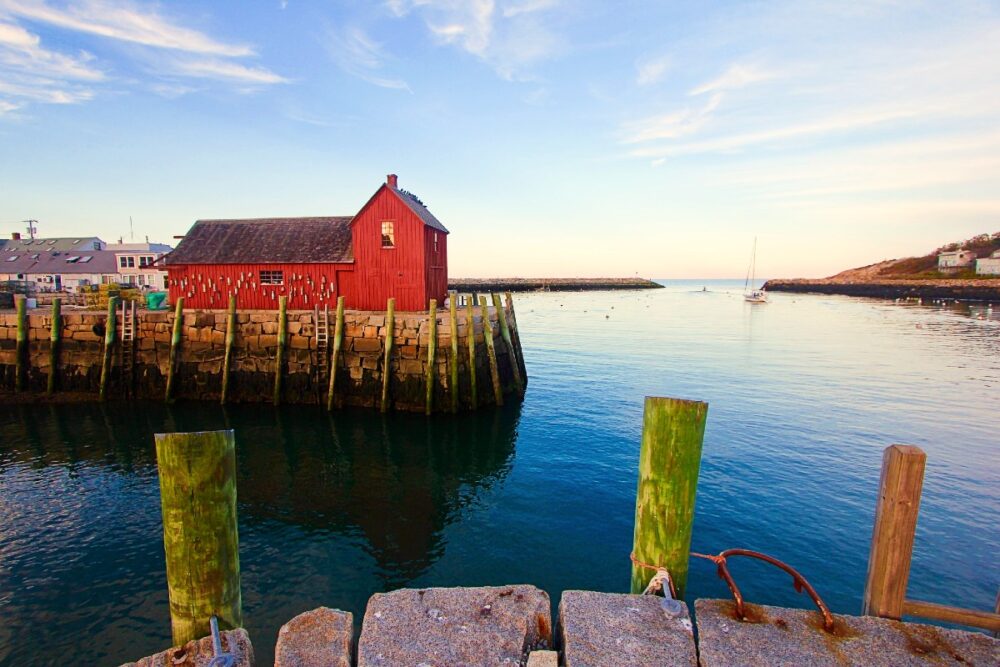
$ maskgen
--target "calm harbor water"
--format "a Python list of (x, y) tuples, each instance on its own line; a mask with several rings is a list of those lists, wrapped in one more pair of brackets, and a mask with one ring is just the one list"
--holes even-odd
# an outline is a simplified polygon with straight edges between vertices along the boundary
[[(665, 291), (518, 295), (515, 302), (531, 383), (523, 405), (454, 418), (344, 412), (330, 416), (312, 407), (129, 404), (0, 406), (0, 664), (116, 664), (164, 649), (170, 640), (153, 432), (229, 428), (236, 429), (244, 616), (262, 664), (269, 663), (279, 626), (297, 613), (321, 605), (350, 610), (359, 618), (370, 593), (399, 587), (533, 583), (557, 597), (566, 588), (627, 591), (643, 395), (663, 395), (705, 400), (710, 404), (693, 543), (703, 553), (739, 546), (765, 551), (799, 568), (836, 612), (859, 613), (882, 449), (893, 442), (920, 445), (929, 455), (910, 589), (913, 598), (990, 609), (1000, 583), (995, 562), (1000, 543), (1000, 313), (982, 321), (965, 305), (920, 305), (830, 296), (772, 294), (770, 305), (745, 305), (738, 282), (669, 282)], [(748, 600), (807, 607), (785, 575), (762, 564), (735, 561), (732, 569)], [(709, 562), (691, 562), (690, 597), (726, 595)]]

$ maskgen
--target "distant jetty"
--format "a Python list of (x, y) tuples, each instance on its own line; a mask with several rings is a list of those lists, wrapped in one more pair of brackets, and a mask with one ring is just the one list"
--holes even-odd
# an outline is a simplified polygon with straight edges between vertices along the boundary
[(901, 279), (888, 279), (861, 281), (848, 281), (829, 279), (784, 279), (767, 281), (764, 286), (766, 290), (776, 292), (816, 293), (881, 298), (908, 298), (947, 299), (981, 301), (1000, 301), (1000, 280), (932, 279), (915, 280)]
[(640, 278), (490, 278), (488, 279), (453, 279), (449, 281), (448, 289), (463, 292), (499, 292), (554, 291), (589, 291), (612, 290), (654, 289), (664, 287), (651, 280)]

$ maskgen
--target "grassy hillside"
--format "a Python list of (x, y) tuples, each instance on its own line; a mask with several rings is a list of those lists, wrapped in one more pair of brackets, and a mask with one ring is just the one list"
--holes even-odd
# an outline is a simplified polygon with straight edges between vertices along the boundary
[(986, 257), (996, 250), (1000, 249), (1000, 231), (992, 234), (983, 234), (961, 242), (952, 243), (941, 247), (924, 256), (891, 260), (842, 272), (831, 278), (838, 279), (869, 279), (882, 278), (889, 279), (988, 278), (988, 276), (977, 276), (972, 268), (959, 273), (940, 274), (937, 269), (937, 257), (939, 253), (961, 249), (975, 252), (978, 257)]

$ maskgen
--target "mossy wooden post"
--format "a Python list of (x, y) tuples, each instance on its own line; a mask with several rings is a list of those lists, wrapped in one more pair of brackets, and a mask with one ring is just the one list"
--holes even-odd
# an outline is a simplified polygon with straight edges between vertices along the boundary
[(873, 532), (870, 549), (866, 583), (863, 600), (862, 614), (897, 619), (902, 617), (909, 574), (923, 480), (926, 455), (918, 446), (892, 445), (884, 451)]
[(277, 345), (275, 361), (275, 374), (273, 396), (273, 405), (279, 405), (281, 398), (282, 382), (287, 334), (287, 296), (279, 296), (279, 302), (277, 332)]
[(28, 364), (28, 328), (27, 301), (26, 297), (22, 296), (16, 299), (16, 348), (15, 371), (15, 390), (20, 392), (26, 388), (26, 380)]
[(222, 630), (242, 627), (242, 619), (236, 501), (235, 444), (233, 430), (204, 432), (155, 434), (155, 441), (159, 478), (173, 644), (179, 645), (210, 634), (210, 616), (217, 616)]
[(430, 415), (433, 409), (433, 400), (434, 380), (436, 376), (437, 327), (437, 303), (436, 299), (431, 299), (429, 303), (428, 336), (428, 347), (426, 379), (425, 414)]
[(501, 386), (497, 361), (493, 337), (493, 331), (490, 319), (489, 306), (486, 297), (482, 296), (480, 301), (484, 335), (495, 402), (498, 406), (503, 405), (503, 394)]
[(329, 373), (329, 383), (327, 399), (327, 409), (332, 410), (334, 406), (337, 370), (339, 366), (339, 359), (341, 352), (344, 330), (344, 316), (345, 296), (339, 296), (337, 302), (335, 328), (333, 343), (333, 352), (331, 357)]
[(506, 305), (510, 315), (509, 324), (512, 340), (517, 352), (517, 361), (521, 372), (522, 388), (526, 388), (528, 383), (528, 378), (526, 366), (523, 355), (523, 351), (519, 336), (519, 331), (511, 292), (507, 291), (505, 294)]
[(165, 393), (165, 401), (169, 403), (173, 401), (173, 388), (179, 359), (178, 357), (182, 343), (183, 309), (184, 297), (178, 297), (175, 307), (175, 311), (168, 362), (167, 377)]
[(223, 405), (227, 402), (231, 364), (232, 350), (235, 341), (236, 333), (237, 316), (236, 311), (237, 299), (235, 295), (229, 295), (229, 305), (227, 317), (227, 327), (226, 332), (224, 358), (222, 370), (222, 379), (220, 401)]
[(516, 389), (519, 394), (523, 394), (524, 389), (521, 377), (520, 368), (507, 321), (505, 312), (499, 294), (493, 292), (492, 297), (494, 307), (497, 312), (501, 335), (503, 342), (508, 353), (509, 361)]
[[(636, 503), (633, 551), (635, 559), (645, 564), (665, 568), (669, 571), (679, 598), (683, 599), (686, 583), (693, 521), (703, 439), (708, 407), (707, 403), (660, 397), (647, 397), (645, 401)], [(631, 592), (636, 595), (644, 590), (655, 572), (645, 567), (632, 564)]]
[(452, 290), (449, 294), (450, 336), (451, 349), (450, 360), (450, 378), (449, 382), (450, 386), (451, 410), (453, 413), (457, 412), (458, 406), (458, 378), (459, 352), (457, 318), (457, 292)]
[(112, 355), (116, 338), (116, 311), (119, 297), (110, 297), (108, 301), (108, 311), (105, 326), (105, 337), (99, 389), (99, 398), (102, 402), (106, 399), (107, 389), (110, 379), (112, 364)]
[(47, 392), (50, 396), (55, 392), (59, 361), (59, 349), (61, 341), (62, 324), (61, 313), (61, 299), (55, 296), (52, 303), (50, 334), (50, 354), (49, 373), (47, 387)]
[(381, 412), (385, 413), (388, 409), (390, 380), (391, 376), (391, 356), (394, 345), (394, 318), (395, 298), (389, 298), (387, 304), (387, 309), (385, 319), (385, 328), (386, 332), (384, 350), (384, 359), (382, 371), (382, 386), (380, 408)]
[(469, 359), (470, 393), (471, 406), (475, 409), (478, 405), (476, 370), (476, 347), (474, 321), (474, 311), (472, 299), (466, 299), (467, 342)]

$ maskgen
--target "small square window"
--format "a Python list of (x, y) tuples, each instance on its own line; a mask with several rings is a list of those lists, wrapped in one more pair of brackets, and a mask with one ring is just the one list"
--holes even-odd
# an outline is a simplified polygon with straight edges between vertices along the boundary
[(438, 251), (438, 236), (437, 232), (434, 232), (433, 237), (433, 250), (436, 254)]
[(383, 221), (381, 224), (381, 228), (382, 248), (390, 248), (395, 247), (393, 222), (389, 221)]
[(271, 270), (269, 271), (260, 271), (260, 285), (283, 285), (283, 271), (277, 271)]

